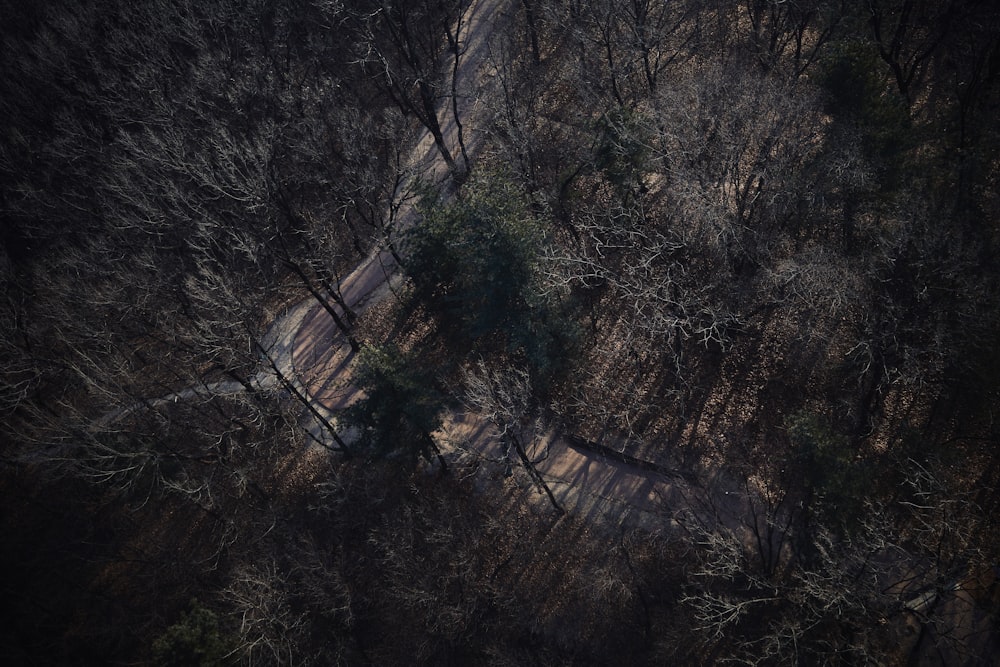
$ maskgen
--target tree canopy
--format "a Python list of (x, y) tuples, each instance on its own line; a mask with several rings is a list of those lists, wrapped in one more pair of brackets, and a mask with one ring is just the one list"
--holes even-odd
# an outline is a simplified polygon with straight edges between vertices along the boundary
[(574, 337), (573, 326), (557, 291), (546, 291), (539, 268), (548, 242), (545, 222), (531, 210), (527, 195), (502, 174), (477, 174), (453, 201), (444, 202), (432, 199), (422, 205), (422, 222), (410, 232), (406, 245), (405, 270), (413, 285), (413, 300), (434, 318), (441, 333), (454, 345), (481, 355), (500, 352), (528, 365), (544, 376), (570, 356)]
[(345, 425), (359, 429), (359, 438), (356, 446), (370, 456), (382, 457), (400, 454), (411, 460), (419, 456), (429, 458), (439, 451), (431, 435), (441, 425), (441, 413), (444, 407), (443, 396), (434, 388), (434, 378), (417, 366), (414, 359), (392, 346), (364, 348), (359, 354), (355, 363), (354, 382), (364, 393), (364, 397), (346, 410), (343, 416)]

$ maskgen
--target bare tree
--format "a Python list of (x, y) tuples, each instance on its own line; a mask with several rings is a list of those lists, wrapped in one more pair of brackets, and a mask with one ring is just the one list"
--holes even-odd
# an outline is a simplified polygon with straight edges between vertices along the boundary
[(546, 447), (537, 447), (540, 416), (532, 414), (532, 391), (528, 372), (510, 367), (497, 370), (488, 368), (481, 360), (474, 368), (467, 369), (463, 375), (464, 398), (468, 405), (491, 422), (497, 430), (504, 453), (509, 457), (513, 453), (539, 491), (544, 492), (552, 506), (561, 514), (565, 511), (558, 502), (536, 465), (548, 456)]
[[(463, 50), (460, 42), (462, 6), (453, 0), (423, 0), (418, 3), (375, 4), (352, 14), (349, 22), (357, 37), (357, 62), (371, 72), (380, 86), (405, 115), (412, 114), (429, 131), (440, 154), (454, 178), (469, 168), (455, 96), (455, 77)], [(465, 161), (464, 170), (459, 170), (440, 115), (443, 101), (449, 97), (460, 148)], [(442, 57), (448, 50), (453, 65), (448, 76), (442, 76)]]
[(846, 11), (845, 3), (840, 0), (809, 0), (789, 2), (772, 2), (768, 0), (746, 0), (745, 7), (751, 30), (750, 36), (752, 47), (761, 66), (767, 71), (787, 61), (791, 72), (798, 76), (802, 75), (817, 59), (823, 47), (830, 41)]
[(625, 3), (603, 2), (571, 4), (567, 16), (562, 6), (549, 6), (549, 22), (563, 21), (572, 31), (578, 68), (587, 85), (594, 87), (605, 104), (631, 109), (655, 90), (670, 66), (687, 58), (690, 53), (688, 47), (695, 34), (696, 27), (695, 14), (699, 11), (698, 2), (654, 3), (643, 0), (634, 0)]
[[(784, 496), (790, 489), (770, 491), (766, 485), (746, 483), (743, 488), (707, 489), (694, 504), (682, 523), (697, 545), (697, 565), (692, 572), (684, 602), (692, 607), (703, 649), (753, 664), (796, 663), (851, 655), (860, 659), (905, 660), (926, 651), (932, 635), (947, 655), (968, 657), (974, 649), (958, 629), (974, 616), (963, 586), (974, 589), (979, 564), (990, 559), (977, 535), (983, 514), (976, 504), (962, 505), (940, 475), (911, 460), (903, 463), (901, 495), (892, 503), (872, 497), (849, 529), (829, 527), (830, 514), (815, 517), (806, 535), (801, 534), (801, 505), (794, 502), (797, 492)], [(921, 629), (915, 636), (908, 629), (915, 620)]]
[(930, 3), (917, 0), (869, 2), (870, 24), (879, 55), (891, 70), (899, 91), (909, 103), (913, 101), (914, 93), (913, 88), (922, 84), (933, 55), (947, 37), (962, 11), (961, 3)]

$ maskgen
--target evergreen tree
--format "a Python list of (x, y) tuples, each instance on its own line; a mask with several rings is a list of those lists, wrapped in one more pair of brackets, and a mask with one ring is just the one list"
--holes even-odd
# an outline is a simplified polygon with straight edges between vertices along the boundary
[(197, 600), (193, 600), (189, 612), (182, 613), (179, 621), (168, 628), (153, 644), (153, 663), (159, 667), (207, 667), (225, 664), (232, 650), (219, 628), (218, 618), (214, 612), (202, 606)]
[(446, 465), (431, 434), (440, 427), (443, 398), (433, 386), (433, 379), (415, 364), (413, 360), (395, 347), (370, 347), (360, 352), (353, 381), (365, 392), (366, 397), (346, 410), (344, 417), (347, 424), (359, 430), (359, 449), (377, 457), (388, 456), (395, 452), (403, 452), (412, 462), (418, 455), (429, 459), (432, 454), (437, 454), (444, 470)]
[(436, 202), (424, 208), (424, 221), (410, 233), (405, 270), (412, 281), (414, 301), (435, 318), (440, 331), (454, 348), (470, 349), (480, 356), (501, 352), (528, 366), (536, 376), (547, 377), (561, 366), (572, 349), (575, 334), (567, 308), (543, 291), (538, 268), (547, 239), (542, 222), (527, 208), (525, 194), (501, 176), (478, 177), (465, 185), (459, 199), (448, 203)]

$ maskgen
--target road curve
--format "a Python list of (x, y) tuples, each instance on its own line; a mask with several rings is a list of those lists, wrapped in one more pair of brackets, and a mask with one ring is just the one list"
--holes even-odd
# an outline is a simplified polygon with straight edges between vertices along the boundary
[[(689, 512), (694, 498), (701, 490), (685, 479), (607, 455), (611, 448), (597, 451), (580, 440), (567, 438), (550, 431), (537, 437), (531, 449), (536, 465), (562, 506), (575, 514), (621, 521), (639, 521), (653, 528), (669, 525), (677, 507)], [(359, 398), (359, 391), (350, 384), (350, 363), (354, 355), (331, 316), (314, 300), (298, 307), (306, 309), (294, 334), (289, 355), (296, 378), (315, 405), (335, 423), (337, 412)], [(472, 122), (477, 114), (482, 82), (488, 55), (487, 38), (492, 25), (503, 17), (503, 0), (476, 0), (469, 6), (462, 20), (463, 57), (457, 76), (466, 149), (473, 155), (479, 142)], [(458, 410), (447, 413), (437, 439), (452, 457), (472, 457), (481, 462), (493, 462), (499, 471), (516, 466), (501, 448), (497, 432), (488, 421), (473, 413)], [(387, 250), (376, 250), (341, 282), (345, 302), (358, 313), (392, 293), (389, 286), (400, 279), (394, 260)], [(447, 170), (428, 132), (423, 132), (412, 154), (412, 171), (443, 185), (448, 178)], [(445, 113), (444, 134), (455, 155), (459, 154), (457, 128), (453, 114)], [(415, 223), (416, 213), (410, 208), (401, 209), (396, 223), (403, 229)]]

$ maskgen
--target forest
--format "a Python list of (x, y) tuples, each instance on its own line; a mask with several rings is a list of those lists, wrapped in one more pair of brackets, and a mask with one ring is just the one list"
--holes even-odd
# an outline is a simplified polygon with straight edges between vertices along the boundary
[[(8, 665), (997, 665), (1000, 648), (1000, 9), (990, 0), (235, 0), (0, 0), (0, 573), (2, 653)], [(599, 491), (597, 473), (636, 481), (632, 491)]]

